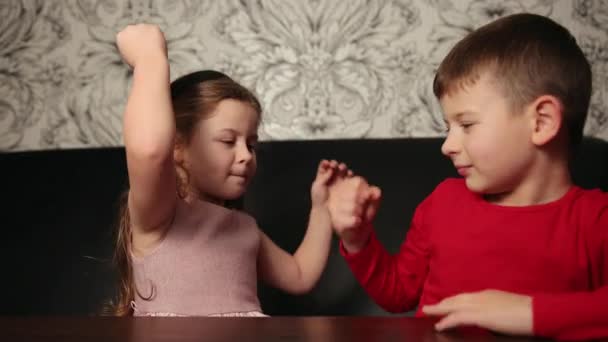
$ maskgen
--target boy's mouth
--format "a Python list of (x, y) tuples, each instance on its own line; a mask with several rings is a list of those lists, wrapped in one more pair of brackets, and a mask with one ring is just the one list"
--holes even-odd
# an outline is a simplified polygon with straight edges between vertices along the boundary
[(455, 165), (455, 167), (457, 170), (458, 174), (464, 177), (465, 177), (468, 175), (469, 175), (471, 167), (470, 165)]

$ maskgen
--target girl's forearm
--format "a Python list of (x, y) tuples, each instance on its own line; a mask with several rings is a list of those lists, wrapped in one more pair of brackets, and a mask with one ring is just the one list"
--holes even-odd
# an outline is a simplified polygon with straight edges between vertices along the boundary
[(145, 60), (138, 63), (134, 68), (133, 82), (124, 115), (124, 142), (128, 153), (135, 157), (142, 157), (148, 159), (165, 159), (172, 155), (175, 135), (175, 122), (171, 103), (169, 83), (169, 63), (163, 55), (159, 54), (158, 56), (151, 56)]
[(294, 258), (300, 271), (300, 282), (301, 288), (299, 292), (304, 293), (310, 291), (317, 283), (326, 265), (331, 246), (332, 234), (331, 221), (328, 210), (324, 207), (314, 207), (311, 209), (308, 227), (302, 242), (294, 254)]

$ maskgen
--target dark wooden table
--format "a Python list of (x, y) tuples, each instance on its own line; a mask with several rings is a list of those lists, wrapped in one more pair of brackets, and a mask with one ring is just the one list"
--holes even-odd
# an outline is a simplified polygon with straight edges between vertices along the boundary
[(496, 335), (476, 329), (466, 329), (443, 333), (436, 333), (433, 329), (433, 320), (405, 317), (302, 317), (242, 318), (125, 318), (103, 317), (0, 317), (0, 341), (79, 341), (132, 341), (136, 342), (173, 341), (345, 341), (349, 342), (362, 341), (418, 341), (422, 342), (439, 341), (443, 342), (471, 340), (484, 341), (538, 341), (533, 339), (517, 338)]

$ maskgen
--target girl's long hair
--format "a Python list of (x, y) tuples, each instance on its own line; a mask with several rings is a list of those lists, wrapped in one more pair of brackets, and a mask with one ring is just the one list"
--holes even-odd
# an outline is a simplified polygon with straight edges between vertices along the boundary
[[(176, 133), (187, 145), (199, 121), (211, 113), (220, 101), (227, 99), (235, 99), (251, 105), (261, 118), (261, 105), (253, 93), (221, 72), (210, 70), (205, 70), (184, 75), (171, 83), (171, 95), (176, 127)], [(116, 233), (113, 263), (117, 271), (117, 287), (115, 296), (104, 309), (102, 313), (117, 316), (129, 316), (133, 314), (133, 309), (131, 303), (137, 295), (144, 300), (149, 300), (154, 294), (154, 287), (149, 295), (145, 296), (139, 293), (135, 285), (131, 256), (132, 238), (128, 202), (129, 192), (127, 188), (120, 197), (118, 216), (115, 232)], [(188, 185), (188, 173), (184, 167), (176, 164), (178, 197), (183, 198)]]

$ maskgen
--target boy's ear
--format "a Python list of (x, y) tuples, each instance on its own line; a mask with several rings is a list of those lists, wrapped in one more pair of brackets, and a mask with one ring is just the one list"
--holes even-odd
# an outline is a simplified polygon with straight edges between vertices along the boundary
[(532, 135), (532, 142), (538, 146), (544, 145), (556, 138), (560, 131), (562, 125), (563, 115), (563, 107), (561, 102), (557, 97), (550, 95), (542, 95), (529, 105), (530, 111), (531, 109), (533, 130)]

